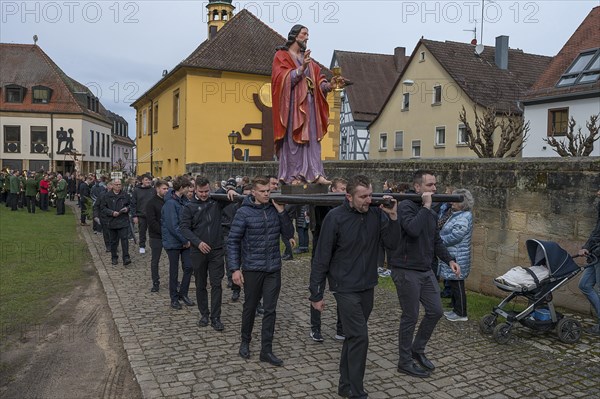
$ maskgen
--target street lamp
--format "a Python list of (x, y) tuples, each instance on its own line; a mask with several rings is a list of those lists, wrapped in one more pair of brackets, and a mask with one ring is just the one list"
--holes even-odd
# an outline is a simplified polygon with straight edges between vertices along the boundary
[(236, 132), (232, 130), (232, 131), (228, 136), (228, 140), (231, 147), (232, 163), (234, 162), (235, 150), (236, 143), (237, 145), (239, 132)]

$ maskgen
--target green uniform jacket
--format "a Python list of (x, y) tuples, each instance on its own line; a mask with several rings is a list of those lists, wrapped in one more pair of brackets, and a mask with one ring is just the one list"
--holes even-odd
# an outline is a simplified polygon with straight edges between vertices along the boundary
[(32, 177), (28, 179), (27, 178), (25, 185), (25, 195), (28, 196), (36, 196), (38, 191), (38, 185), (36, 180)]
[(14, 175), (11, 175), (10, 178), (10, 193), (13, 194), (18, 194), (20, 191), (20, 178)]
[(56, 187), (55, 192), (58, 200), (59, 199), (65, 199), (67, 195), (67, 183), (65, 179), (63, 179), (56, 183)]

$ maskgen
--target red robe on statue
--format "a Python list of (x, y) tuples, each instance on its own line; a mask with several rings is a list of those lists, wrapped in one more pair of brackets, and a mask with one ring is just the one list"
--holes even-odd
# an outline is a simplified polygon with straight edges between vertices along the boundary
[[(291, 72), (298, 68), (289, 51), (280, 50), (275, 53), (272, 69), (272, 90), (274, 139), (276, 143), (284, 138), (288, 129), (288, 121), (290, 121), (290, 111), (292, 115), (292, 136), (294, 141), (299, 144), (309, 143), (309, 120), (313, 111), (308, 105), (308, 88), (307, 77), (303, 75), (300, 82), (292, 90), (291, 77)], [(322, 83), (327, 81), (317, 63), (311, 61), (309, 65), (311, 77), (318, 77), (318, 81), (314, 83), (314, 99), (316, 111), (317, 140), (320, 142), (327, 131), (329, 123), (329, 106), (322, 88)], [(294, 107), (290, 110), (290, 98), (293, 94)]]

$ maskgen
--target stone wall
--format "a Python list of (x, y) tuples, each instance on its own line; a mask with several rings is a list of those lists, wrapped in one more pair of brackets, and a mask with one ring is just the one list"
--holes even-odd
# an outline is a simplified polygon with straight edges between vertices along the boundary
[[(587, 239), (596, 222), (596, 214), (593, 207), (596, 192), (600, 187), (600, 157), (568, 159), (500, 159), (377, 161), (359, 161), (325, 162), (325, 169), (328, 177), (364, 174), (372, 178), (376, 192), (381, 192), (382, 183), (387, 179), (397, 182), (409, 182), (416, 169), (427, 169), (435, 171), (439, 182), (438, 192), (443, 192), (448, 184), (456, 188), (467, 188), (473, 193), (475, 200), (474, 214), (475, 218), (472, 273), (467, 280), (467, 287), (472, 290), (500, 296), (506, 296), (492, 284), (493, 278), (502, 274), (515, 265), (530, 265), (525, 246), (526, 240), (532, 238), (555, 241), (571, 253), (575, 253)], [(205, 175), (214, 181), (237, 175), (277, 174), (277, 163), (273, 162), (252, 163), (188, 165), (188, 172)], [(578, 276), (555, 296), (557, 304), (588, 313), (591, 307), (577, 288)]]

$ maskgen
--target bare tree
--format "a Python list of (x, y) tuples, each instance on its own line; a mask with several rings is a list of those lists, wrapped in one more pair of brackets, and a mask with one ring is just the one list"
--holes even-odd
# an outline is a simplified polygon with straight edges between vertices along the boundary
[(542, 139), (552, 147), (552, 149), (562, 157), (574, 157), (589, 156), (592, 152), (594, 148), (594, 142), (600, 139), (600, 128), (597, 124), (598, 120), (598, 115), (592, 115), (589, 121), (586, 122), (586, 126), (589, 132), (587, 137), (583, 135), (581, 127), (578, 128), (578, 131), (575, 135), (574, 131), (576, 126), (576, 120), (571, 116), (568, 126), (568, 129), (565, 136), (566, 140), (556, 140), (554, 136)]
[(119, 171), (123, 171), (125, 166), (125, 162), (120, 158), (114, 163), (113, 168), (114, 170)]
[[(482, 116), (479, 115), (476, 107), (474, 107), (475, 123), (475, 132), (467, 119), (467, 115), (464, 105), (459, 115), (459, 119), (465, 126), (467, 137), (467, 143), (470, 149), (476, 153), (479, 158), (492, 158), (515, 157), (521, 152), (527, 139), (527, 134), (530, 129), (529, 122), (525, 123), (523, 116), (507, 112), (499, 116), (494, 107), (486, 108)], [(494, 133), (497, 129), (500, 129), (500, 135), (498, 144), (495, 150)]]

